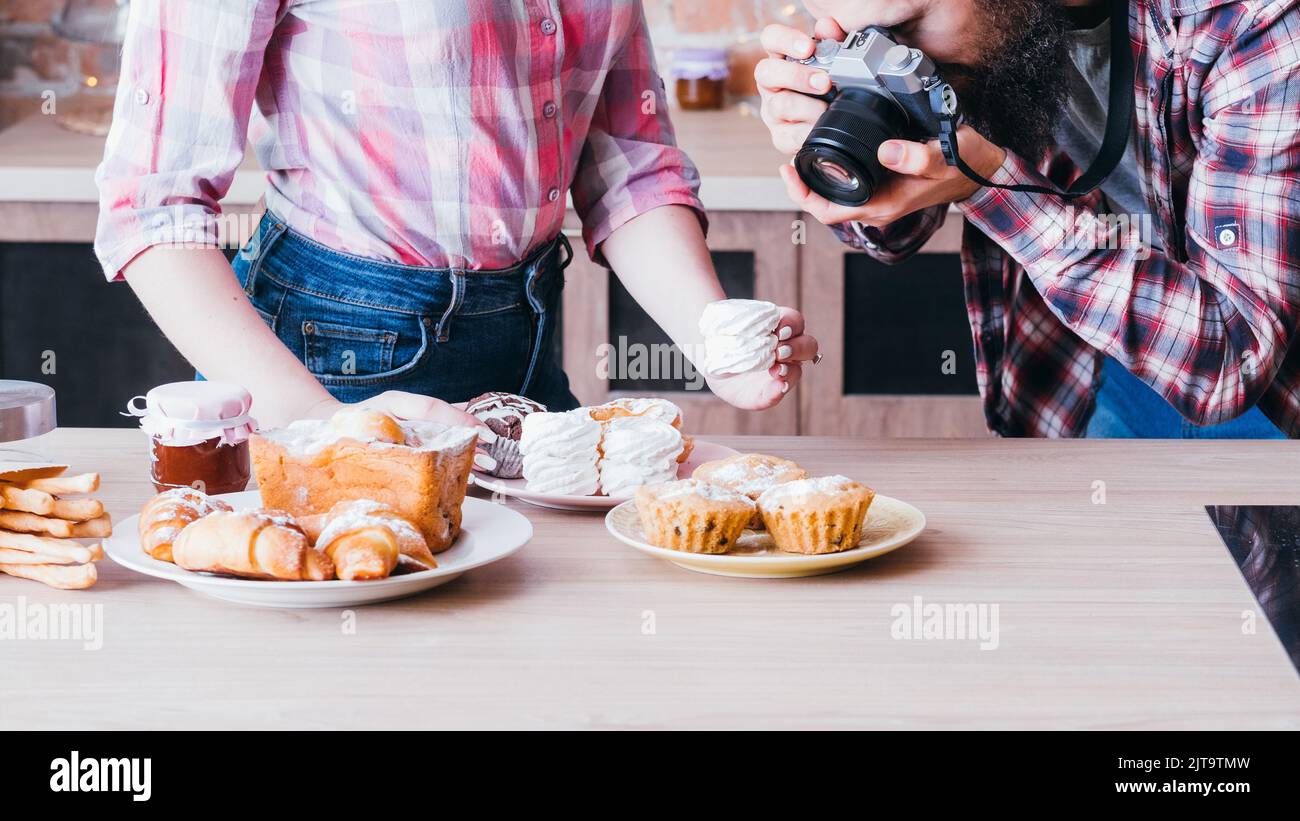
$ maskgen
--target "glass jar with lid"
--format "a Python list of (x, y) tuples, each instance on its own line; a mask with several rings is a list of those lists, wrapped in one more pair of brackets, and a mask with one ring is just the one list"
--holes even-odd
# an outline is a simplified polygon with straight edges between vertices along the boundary
[(674, 52), (671, 67), (671, 75), (675, 81), (675, 92), (679, 105), (683, 110), (694, 111), (721, 110), (725, 104), (726, 83), (729, 73), (727, 52), (720, 48), (682, 48)]
[(151, 478), (157, 492), (188, 485), (211, 495), (245, 490), (251, 477), (248, 437), (257, 426), (249, 414), (252, 400), (247, 390), (233, 383), (195, 381), (170, 383), (156, 387), (142, 397), (135, 397), (128, 405), (128, 413), (141, 418), (141, 428), (150, 436)]

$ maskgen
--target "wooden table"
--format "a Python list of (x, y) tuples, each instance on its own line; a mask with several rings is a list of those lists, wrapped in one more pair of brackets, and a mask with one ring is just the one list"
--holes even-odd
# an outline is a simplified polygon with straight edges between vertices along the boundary
[[(0, 601), (103, 603), (104, 648), (88, 652), (76, 641), (0, 641), (0, 728), (424, 728), (443, 727), (1300, 728), (1300, 681), (1264, 617), (1254, 634), (1243, 633), (1243, 614), (1258, 606), (1203, 512), (1203, 504), (1300, 504), (1300, 443), (969, 441), (878, 441), (789, 437), (724, 439), (725, 444), (793, 457), (815, 472), (843, 472), (923, 508), (931, 526), (919, 542), (846, 573), (802, 580), (740, 580), (693, 574), (635, 552), (607, 536), (601, 515), (562, 513), (520, 506), (537, 528), (533, 542), (517, 555), (417, 598), (354, 610), (280, 611), (230, 606), (105, 562), (99, 584), (89, 592), (61, 592), (0, 576)], [(135, 431), (68, 429), (53, 434), (52, 455), (104, 474), (103, 497), (118, 518), (132, 514), (149, 495), (142, 435)], [(918, 596), (926, 603), (998, 604), (999, 647), (982, 651), (974, 641), (891, 639), (892, 608)]]

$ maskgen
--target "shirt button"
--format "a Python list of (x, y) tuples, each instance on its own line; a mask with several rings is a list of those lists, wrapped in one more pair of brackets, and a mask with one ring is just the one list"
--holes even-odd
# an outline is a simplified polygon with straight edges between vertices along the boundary
[(1230, 247), (1236, 244), (1237, 238), (1236, 232), (1230, 228), (1225, 228), (1220, 231), (1218, 237), (1220, 245), (1224, 247)]
[(556, 202), (560, 196), (560, 192), (558, 188), (552, 187), (548, 192), (547, 197), (550, 202)]
[(543, 19), (540, 24), (540, 29), (543, 34), (549, 36), (554, 34), (557, 30), (557, 26), (554, 20), (549, 18)]
[(150, 95), (146, 89), (142, 88), (137, 88), (134, 95), (136, 104), (143, 106), (146, 105), (150, 102)]
[(556, 104), (552, 101), (547, 101), (543, 107), (543, 114), (545, 118), (550, 119), (555, 117), (558, 109)]

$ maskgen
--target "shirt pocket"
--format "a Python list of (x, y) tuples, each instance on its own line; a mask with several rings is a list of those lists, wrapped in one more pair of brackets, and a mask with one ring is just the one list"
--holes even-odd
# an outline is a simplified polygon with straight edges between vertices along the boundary
[(352, 384), (377, 380), (394, 370), (394, 353), (401, 333), (395, 328), (373, 328), (314, 319), (304, 319), (301, 324), (304, 356), (303, 360), (309, 371), (325, 384)]

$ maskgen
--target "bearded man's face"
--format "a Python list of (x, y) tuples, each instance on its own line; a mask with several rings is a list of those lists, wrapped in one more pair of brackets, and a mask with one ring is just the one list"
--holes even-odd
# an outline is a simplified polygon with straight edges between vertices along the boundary
[(1062, 116), (1067, 98), (1068, 42), (1069, 25), (1058, 0), (808, 0), (805, 4), (813, 16), (834, 18), (846, 31), (876, 24), (890, 28), (900, 41), (920, 49), (936, 61), (944, 78), (956, 88), (970, 124), (991, 141), (1033, 161), (1039, 159), (1053, 143), (1052, 136)]

